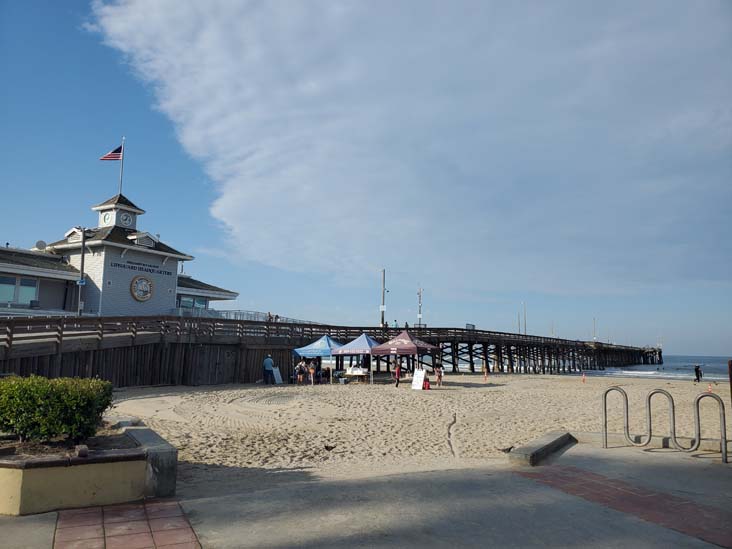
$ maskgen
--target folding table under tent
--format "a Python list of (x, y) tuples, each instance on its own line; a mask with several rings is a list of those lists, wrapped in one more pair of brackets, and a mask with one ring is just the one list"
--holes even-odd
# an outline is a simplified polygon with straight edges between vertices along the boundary
[[(404, 356), (416, 356), (418, 364), (420, 361), (420, 356), (427, 355), (431, 355), (439, 349), (435, 346), (415, 338), (406, 329), (394, 338), (380, 345), (376, 346), (371, 349), (372, 356), (393, 356), (397, 357)], [(413, 371), (414, 367), (409, 368), (409, 358), (408, 360), (408, 368)]]

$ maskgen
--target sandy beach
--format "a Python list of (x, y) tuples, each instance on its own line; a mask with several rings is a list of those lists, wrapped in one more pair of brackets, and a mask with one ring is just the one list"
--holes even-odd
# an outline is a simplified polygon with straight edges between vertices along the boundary
[[(141, 388), (117, 391), (113, 414), (138, 416), (179, 448), (180, 481), (205, 481), (207, 475), (215, 475), (218, 480), (245, 470), (305, 470), (322, 478), (481, 466), (505, 459), (500, 449), (521, 445), (551, 430), (601, 431), (601, 393), (612, 384), (622, 386), (630, 396), (631, 432), (642, 433), (645, 429), (645, 394), (656, 387), (668, 390), (676, 398), (677, 436), (693, 436), (693, 398), (708, 387), (688, 382), (597, 377), (589, 375), (585, 384), (577, 376), (495, 375), (485, 384), (481, 375), (446, 375), (444, 387), (426, 391), (413, 391), (407, 382), (396, 388), (388, 383), (308, 386), (229, 385), (225, 386)], [(719, 434), (717, 404), (706, 400), (702, 406), (702, 436), (716, 439)], [(667, 407), (662, 396), (654, 397), (655, 419), (654, 434), (668, 434)], [(622, 408), (619, 396), (612, 394), (609, 409), (610, 432), (622, 432)], [(713, 388), (728, 402), (728, 387), (720, 383)], [(728, 409), (727, 422), (732, 422)]]

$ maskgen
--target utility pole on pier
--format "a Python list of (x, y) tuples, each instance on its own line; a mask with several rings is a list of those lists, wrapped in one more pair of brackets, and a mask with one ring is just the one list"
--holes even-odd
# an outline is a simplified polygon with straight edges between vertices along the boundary
[(419, 287), (417, 292), (418, 298), (418, 307), (417, 324), (420, 325), (422, 324), (422, 302), (423, 288)]
[(380, 326), (384, 328), (385, 322), (385, 295), (386, 291), (385, 284), (385, 269), (381, 269), (382, 279), (381, 303), (380, 310)]
[(527, 333), (526, 311), (526, 303), (524, 302), (522, 302), (523, 306), (524, 320), (524, 335), (528, 334)]

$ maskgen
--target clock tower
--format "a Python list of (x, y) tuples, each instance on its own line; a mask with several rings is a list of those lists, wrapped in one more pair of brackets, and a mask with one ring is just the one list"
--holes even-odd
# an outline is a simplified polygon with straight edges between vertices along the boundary
[[(137, 218), (146, 213), (121, 193), (91, 208), (98, 213), (98, 226), (92, 227), (73, 226), (64, 234), (64, 238), (49, 244), (39, 243), (31, 258), (18, 263), (22, 270), (12, 279), (15, 296), (26, 296), (29, 300), (44, 300), (48, 303), (61, 303), (64, 310), (76, 310), (86, 314), (123, 316), (168, 315), (175, 312), (177, 308), (190, 309), (189, 313), (196, 314), (207, 308), (210, 300), (235, 299), (238, 294), (178, 274), (179, 265), (194, 258), (160, 241), (160, 235), (140, 230)], [(39, 259), (40, 255), (59, 259), (49, 279), (41, 284), (34, 278), (36, 272), (48, 270)], [(11, 278), (0, 276), (0, 301), (2, 298), (2, 278)], [(0, 256), (0, 271), (4, 268)]]
[(145, 213), (145, 211), (136, 206), (122, 194), (119, 194), (92, 208), (92, 210), (97, 211), (99, 215), (98, 225), (100, 228), (118, 226), (125, 229), (136, 230), (137, 216)]

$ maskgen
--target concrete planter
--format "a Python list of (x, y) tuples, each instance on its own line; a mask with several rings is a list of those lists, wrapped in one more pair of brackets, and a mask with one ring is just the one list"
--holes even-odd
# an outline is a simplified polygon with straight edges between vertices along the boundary
[(146, 459), (145, 452), (137, 448), (128, 450), (100, 451), (87, 458), (73, 457), (40, 457), (23, 460), (15, 459), (0, 459), (0, 514), (21, 515), (45, 512), (57, 509), (114, 504), (142, 499), (144, 494)]
[(145, 479), (145, 485), (144, 492), (146, 497), (170, 497), (175, 495), (177, 476), (177, 464), (178, 450), (153, 430), (143, 426), (131, 426), (124, 429), (125, 434), (133, 439), (145, 453), (146, 458)]
[(153, 431), (144, 427), (135, 427), (125, 431), (139, 446), (131, 449), (90, 451), (88, 457), (43, 456), (25, 459), (14, 456), (0, 456), (0, 514), (11, 515), (25, 515), (61, 509), (114, 504), (140, 500), (146, 497), (165, 497), (175, 494), (175, 480), (177, 468), (177, 450)]

